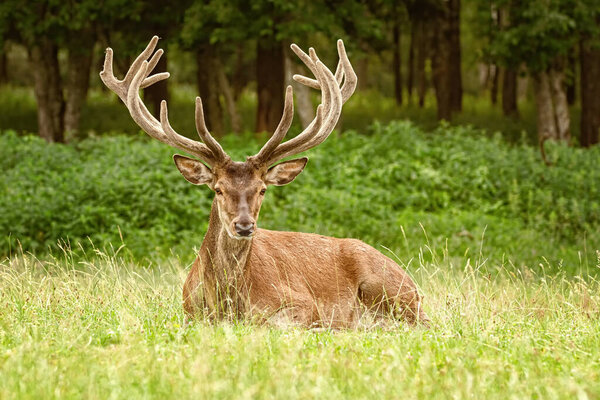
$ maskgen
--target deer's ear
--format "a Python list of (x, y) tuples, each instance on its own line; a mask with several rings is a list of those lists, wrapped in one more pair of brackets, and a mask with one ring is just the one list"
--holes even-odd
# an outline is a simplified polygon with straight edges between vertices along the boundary
[(208, 184), (212, 182), (214, 176), (210, 168), (209, 168), (200, 161), (179, 155), (175, 154), (173, 157), (175, 163), (178, 169), (187, 181), (195, 185)]
[(270, 168), (267, 172), (265, 178), (265, 183), (268, 185), (275, 185), (279, 186), (288, 184), (294, 180), (296, 176), (302, 172), (306, 165), (308, 158), (305, 157), (297, 159), (291, 160), (280, 163)]

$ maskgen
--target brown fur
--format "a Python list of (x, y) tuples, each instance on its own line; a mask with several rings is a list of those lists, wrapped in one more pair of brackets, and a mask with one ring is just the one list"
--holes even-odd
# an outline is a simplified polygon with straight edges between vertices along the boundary
[(205, 308), (218, 319), (230, 313), (242, 317), (254, 316), (278, 325), (324, 326), (338, 328), (355, 326), (365, 307), (380, 316), (386, 313), (395, 313), (411, 323), (428, 320), (422, 309), (421, 298), (413, 281), (396, 263), (370, 246), (356, 239), (338, 239), (309, 233), (283, 232), (258, 229), (251, 238), (236, 238), (231, 221), (239, 216), (240, 205), (256, 221), (262, 200), (258, 192), (263, 188), (264, 171), (254, 168), (248, 163), (233, 163), (225, 168), (214, 169), (215, 177), (209, 186), (222, 188), (223, 194), (217, 195), (213, 203), (208, 229), (198, 256), (193, 265), (183, 289), (184, 310), (192, 318)]

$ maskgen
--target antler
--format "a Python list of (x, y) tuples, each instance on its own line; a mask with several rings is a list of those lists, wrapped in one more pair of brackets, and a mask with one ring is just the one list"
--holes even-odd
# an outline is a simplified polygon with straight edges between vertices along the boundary
[[(296, 137), (285, 142), (281, 143), (290, 127), (293, 116), (293, 98), (291, 85), (286, 90), (285, 104), (282, 118), (275, 132), (257, 155), (249, 158), (268, 166), (288, 156), (305, 151), (322, 143), (330, 134), (336, 125), (341, 113), (342, 106), (354, 92), (357, 84), (357, 77), (350, 63), (342, 40), (338, 40), (337, 44), (339, 59), (335, 75), (319, 60), (314, 49), (310, 47), (308, 55), (295, 44), (290, 45), (292, 49), (314, 75), (316, 79), (312, 79), (301, 75), (293, 75), (294, 80), (305, 85), (322, 91), (322, 103), (317, 107), (316, 116), (306, 129)], [(343, 86), (339, 87), (343, 80)]]
[(167, 104), (165, 100), (161, 101), (160, 122), (151, 114), (139, 96), (139, 91), (159, 81), (166, 79), (171, 75), (167, 72), (159, 73), (149, 76), (163, 54), (163, 50), (159, 49), (154, 53), (159, 37), (154, 36), (146, 48), (135, 60), (122, 80), (118, 80), (113, 74), (113, 50), (107, 47), (103, 71), (100, 72), (100, 76), (105, 85), (119, 96), (129, 110), (131, 116), (141, 129), (154, 138), (162, 142), (195, 155), (211, 166), (227, 161), (229, 157), (218, 143), (211, 135), (206, 127), (203, 112), (202, 103), (200, 97), (196, 97), (196, 107), (195, 112), (196, 128), (200, 137), (204, 143), (190, 139), (179, 134), (171, 127), (168, 118)]

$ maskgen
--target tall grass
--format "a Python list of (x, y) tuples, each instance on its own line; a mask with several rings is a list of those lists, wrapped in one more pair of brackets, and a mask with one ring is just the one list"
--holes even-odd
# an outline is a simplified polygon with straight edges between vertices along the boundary
[[(421, 246), (418, 258), (400, 260), (420, 285), (432, 323), (431, 329), (412, 329), (400, 323), (384, 329), (374, 327), (356, 331), (308, 331), (301, 329), (277, 329), (240, 322), (209, 323), (203, 320), (184, 327), (180, 295), (185, 266), (172, 259), (152, 268), (125, 261), (118, 254), (98, 252), (91, 258), (77, 261), (69, 252), (59, 259), (42, 261), (25, 254), (0, 262), (0, 399), (100, 398), (349, 398), (539, 398), (550, 399), (600, 397), (600, 288), (597, 279), (568, 278), (563, 271), (551, 277), (526, 268), (517, 273), (504, 269), (494, 276), (484, 273), (485, 253), (463, 258), (440, 257), (427, 262), (428, 247)], [(594, 268), (600, 268), (600, 260), (594, 260)]]

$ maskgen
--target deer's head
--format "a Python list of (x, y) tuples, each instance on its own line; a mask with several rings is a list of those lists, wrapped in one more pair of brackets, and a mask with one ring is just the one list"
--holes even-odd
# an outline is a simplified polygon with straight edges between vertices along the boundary
[(219, 218), (230, 236), (236, 238), (247, 238), (253, 235), (265, 191), (269, 185), (284, 185), (291, 182), (304, 168), (307, 162), (305, 157), (277, 163), (283, 159), (321, 144), (333, 130), (340, 116), (343, 103), (350, 97), (356, 88), (357, 78), (349, 61), (342, 40), (338, 41), (339, 62), (334, 75), (319, 59), (311, 47), (308, 55), (293, 43), (291, 47), (317, 79), (312, 79), (299, 75), (294, 75), (294, 79), (300, 83), (322, 91), (322, 103), (318, 106), (315, 118), (302, 133), (290, 140), (281, 143), (290, 127), (293, 116), (293, 94), (291, 85), (286, 90), (284, 111), (281, 121), (270, 139), (256, 155), (249, 157), (243, 162), (232, 161), (219, 144), (206, 129), (200, 97), (196, 97), (196, 127), (202, 142), (189, 139), (175, 132), (168, 121), (167, 103), (163, 100), (161, 104), (160, 120), (156, 119), (148, 110), (139, 96), (139, 90), (169, 77), (167, 72), (150, 75), (163, 53), (162, 48), (154, 52), (158, 39), (156, 35), (133, 63), (123, 79), (119, 81), (112, 72), (112, 49), (107, 48), (104, 68), (100, 76), (106, 86), (115, 92), (126, 105), (134, 121), (147, 133), (154, 138), (196, 156), (199, 160), (179, 155), (174, 156), (175, 164), (186, 180), (197, 185), (207, 184), (215, 193)]

